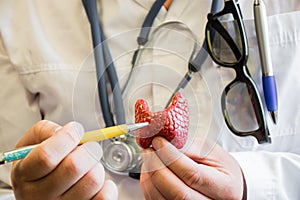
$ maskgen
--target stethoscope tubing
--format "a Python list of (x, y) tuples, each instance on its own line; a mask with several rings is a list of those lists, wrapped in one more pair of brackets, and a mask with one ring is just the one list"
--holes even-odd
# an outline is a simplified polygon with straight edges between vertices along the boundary
[[(94, 53), (98, 83), (99, 100), (102, 111), (104, 121), (107, 127), (115, 125), (114, 118), (109, 101), (107, 88), (106, 75), (107, 75), (113, 91), (113, 96), (116, 120), (119, 125), (125, 123), (125, 114), (121, 89), (119, 83), (116, 71), (107, 43), (105, 42), (105, 38), (98, 16), (97, 4), (96, 0), (82, 0), (85, 9), (91, 26), (93, 45), (95, 51)], [(144, 21), (139, 35), (137, 40), (138, 48), (135, 52), (132, 61), (132, 68), (134, 67), (137, 61), (136, 60), (142, 48), (147, 42), (152, 25), (159, 11), (166, 0), (156, 0), (152, 6)], [(190, 60), (189, 67), (187, 74), (178, 86), (176, 90), (183, 89), (188, 83), (193, 73), (199, 71), (202, 65), (206, 59), (208, 54), (206, 50), (205, 42), (203, 42), (202, 47), (196, 52), (194, 52)], [(221, 0), (212, 0), (211, 11), (213, 13), (217, 12), (221, 8), (223, 1)], [(129, 172), (129, 176), (139, 178), (139, 173)], [(130, 79), (130, 74), (128, 80)]]
[(101, 25), (98, 17), (97, 4), (96, 0), (82, 0), (83, 4), (85, 8), (87, 15), (91, 25), (92, 38), (93, 42), (95, 60), (98, 85), (99, 100), (103, 115), (104, 121), (107, 127), (115, 125), (113, 114), (111, 111), (111, 109), (108, 96), (106, 78), (106, 74), (107, 74), (113, 93), (113, 97), (115, 108), (115, 113), (117, 124), (121, 124), (125, 123), (125, 114), (122, 95), (115, 67), (106, 42), (105, 41), (105, 37), (103, 33)]
[[(95, 52), (95, 61), (97, 74), (99, 99), (104, 121), (107, 127), (115, 125), (114, 116), (116, 116), (117, 124), (125, 123), (125, 114), (122, 95), (128, 84), (128, 82), (132, 73), (130, 73), (123, 90), (121, 90), (115, 67), (102, 29), (101, 24), (98, 17), (97, 4), (96, 0), (84, 0), (82, 1), (89, 19), (91, 26), (93, 45)], [(165, 0), (156, 0), (152, 6), (144, 21), (139, 35), (137, 39), (138, 47), (134, 54), (132, 63), (134, 68), (136, 62), (137, 54), (139, 54), (142, 48), (148, 41), (150, 31), (154, 21), (159, 11), (165, 2)], [(177, 87), (174, 93), (184, 88), (192, 77), (192, 73), (199, 71), (207, 56), (208, 55), (205, 49), (205, 43), (204, 41), (202, 47), (195, 57), (190, 62), (188, 71)], [(113, 91), (113, 97), (115, 108), (114, 113), (112, 113), (108, 95), (106, 77), (106, 73), (107, 75)], [(213, 13), (217, 12), (221, 8), (222, 2), (221, 0), (212, 0), (211, 12)]]

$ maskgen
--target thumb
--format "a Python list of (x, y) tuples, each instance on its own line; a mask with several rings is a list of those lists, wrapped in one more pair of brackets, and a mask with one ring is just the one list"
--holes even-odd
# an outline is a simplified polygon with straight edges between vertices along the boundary
[(61, 128), (61, 126), (51, 121), (45, 120), (43, 120), (38, 122), (30, 128), (21, 140), (17, 143), (16, 147), (19, 147), (29, 145), (36, 144), (40, 143), (50, 137), (54, 134), (55, 134), (57, 130)]

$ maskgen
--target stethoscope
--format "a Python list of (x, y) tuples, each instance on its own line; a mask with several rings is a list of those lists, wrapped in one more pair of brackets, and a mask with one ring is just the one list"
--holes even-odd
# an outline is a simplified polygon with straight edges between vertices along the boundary
[[(125, 123), (125, 114), (122, 95), (126, 91), (133, 70), (139, 59), (141, 51), (148, 41), (152, 25), (156, 17), (166, 0), (156, 0), (153, 4), (142, 25), (137, 40), (138, 47), (135, 51), (132, 58), (132, 66), (127, 80), (123, 89), (120, 88), (118, 77), (116, 71), (106, 40), (99, 18), (97, 7), (97, 0), (82, 0), (85, 9), (91, 26), (91, 30), (94, 50), (94, 55), (98, 84), (99, 100), (104, 120), (106, 127)], [(110, 171), (117, 174), (128, 175), (133, 178), (139, 179), (142, 161), (139, 154), (140, 150), (133, 137), (129, 136), (124, 136), (102, 144), (103, 152), (102, 164)], [(187, 72), (173, 92), (173, 94), (182, 89), (184, 89), (192, 78), (193, 73), (198, 72), (209, 54), (205, 51), (206, 46), (203, 41), (202, 47), (195, 52), (190, 58)], [(221, 9), (223, 0), (212, 0), (211, 12), (214, 13)], [(113, 92), (114, 111), (112, 113), (107, 86), (107, 81), (109, 81), (111, 89)], [(166, 106), (170, 103), (172, 95)]]

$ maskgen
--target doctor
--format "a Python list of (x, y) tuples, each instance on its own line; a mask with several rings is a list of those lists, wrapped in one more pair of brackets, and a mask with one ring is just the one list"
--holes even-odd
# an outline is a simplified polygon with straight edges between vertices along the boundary
[[(206, 84), (200, 76), (195, 76), (190, 85), (191, 91), (197, 92), (186, 94), (194, 111), (191, 132), (196, 135), (182, 151), (178, 151), (162, 138), (156, 138), (153, 142), (153, 149), (147, 149), (143, 155), (144, 164), (141, 182), (106, 171), (106, 179), (111, 181), (104, 181), (103, 166), (92, 155), (102, 155), (101, 150), (90, 143), (86, 148), (77, 147), (76, 143), (83, 132), (82, 126), (72, 121), (80, 122), (86, 131), (104, 126), (95, 91), (96, 80), (95, 69), (82, 67), (93, 50), (89, 24), (81, 1), (10, 1), (0, 0), (0, 6), (0, 83), (1, 87), (0, 100), (2, 107), (0, 111), (0, 147), (2, 151), (18, 146), (27, 145), (44, 141), (38, 149), (21, 162), (16, 162), (11, 168), (7, 165), (0, 168), (0, 178), (2, 185), (0, 199), (28, 198), (53, 199), (60, 196), (72, 199), (93, 199), (110, 198), (117, 198), (117, 190), (121, 199), (159, 199), (228, 198), (241, 199), (245, 195), (250, 199), (299, 199), (300, 148), (299, 122), (300, 110), (298, 102), (300, 87), (298, 75), (299, 45), (300, 35), (299, 31), (300, 5), (295, 1), (267, 1), (269, 30), (272, 58), (279, 96), (279, 117), (277, 126), (268, 120), (272, 143), (267, 145), (260, 145), (251, 137), (240, 138), (229, 131), (217, 111), (220, 104), (220, 93), (233, 77), (232, 71), (215, 66), (209, 58), (203, 67), (203, 73), (207, 73)], [(122, 87), (131, 68), (132, 53), (136, 46), (137, 31), (154, 0), (104, 0), (98, 2), (101, 22), (113, 56)], [(163, 105), (169, 94), (163, 95), (165, 91), (158, 79), (151, 85), (147, 82), (141, 90), (140, 81), (163, 74), (166, 79), (186, 73), (186, 58), (168, 59), (172, 55), (150, 51), (141, 61), (145, 63), (160, 63), (163, 67), (134, 74), (136, 82), (130, 84), (127, 106), (131, 108), (137, 96), (152, 100), (154, 106)], [(203, 41), (206, 16), (210, 7), (210, 1), (205, 0), (175, 1), (161, 9), (152, 26), (156, 27), (169, 21), (180, 21), (188, 27), (198, 41)], [(255, 35), (251, 1), (240, 1), (249, 43), (249, 53), (248, 68), (260, 89), (260, 66)], [(128, 110), (128, 121), (132, 120), (133, 116), (132, 110)], [(151, 45), (164, 41), (158, 38)], [(174, 67), (167, 76), (165, 70)], [(63, 173), (72, 168), (75, 173)], [(94, 149), (92, 154), (85, 149)], [(80, 74), (80, 84), (78, 84), (78, 74)], [(74, 106), (74, 101), (81, 103)], [(51, 121), (39, 121), (43, 119)]]

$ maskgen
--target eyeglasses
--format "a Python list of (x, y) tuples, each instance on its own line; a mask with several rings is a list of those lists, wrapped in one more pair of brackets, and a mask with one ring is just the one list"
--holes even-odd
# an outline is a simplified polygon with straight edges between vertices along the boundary
[(225, 88), (222, 94), (221, 99), (222, 110), (225, 121), (228, 127), (235, 135), (242, 136), (247, 136), (252, 135), (257, 139), (259, 143), (271, 142), (262, 104), (258, 91), (246, 65), (248, 57), (248, 45), (245, 30), (239, 5), (235, 0), (225, 0), (225, 4), (223, 10), (215, 14), (207, 14), (208, 21), (206, 26), (205, 37), (208, 52), (214, 61), (221, 66), (233, 69), (236, 74), (235, 78)]

